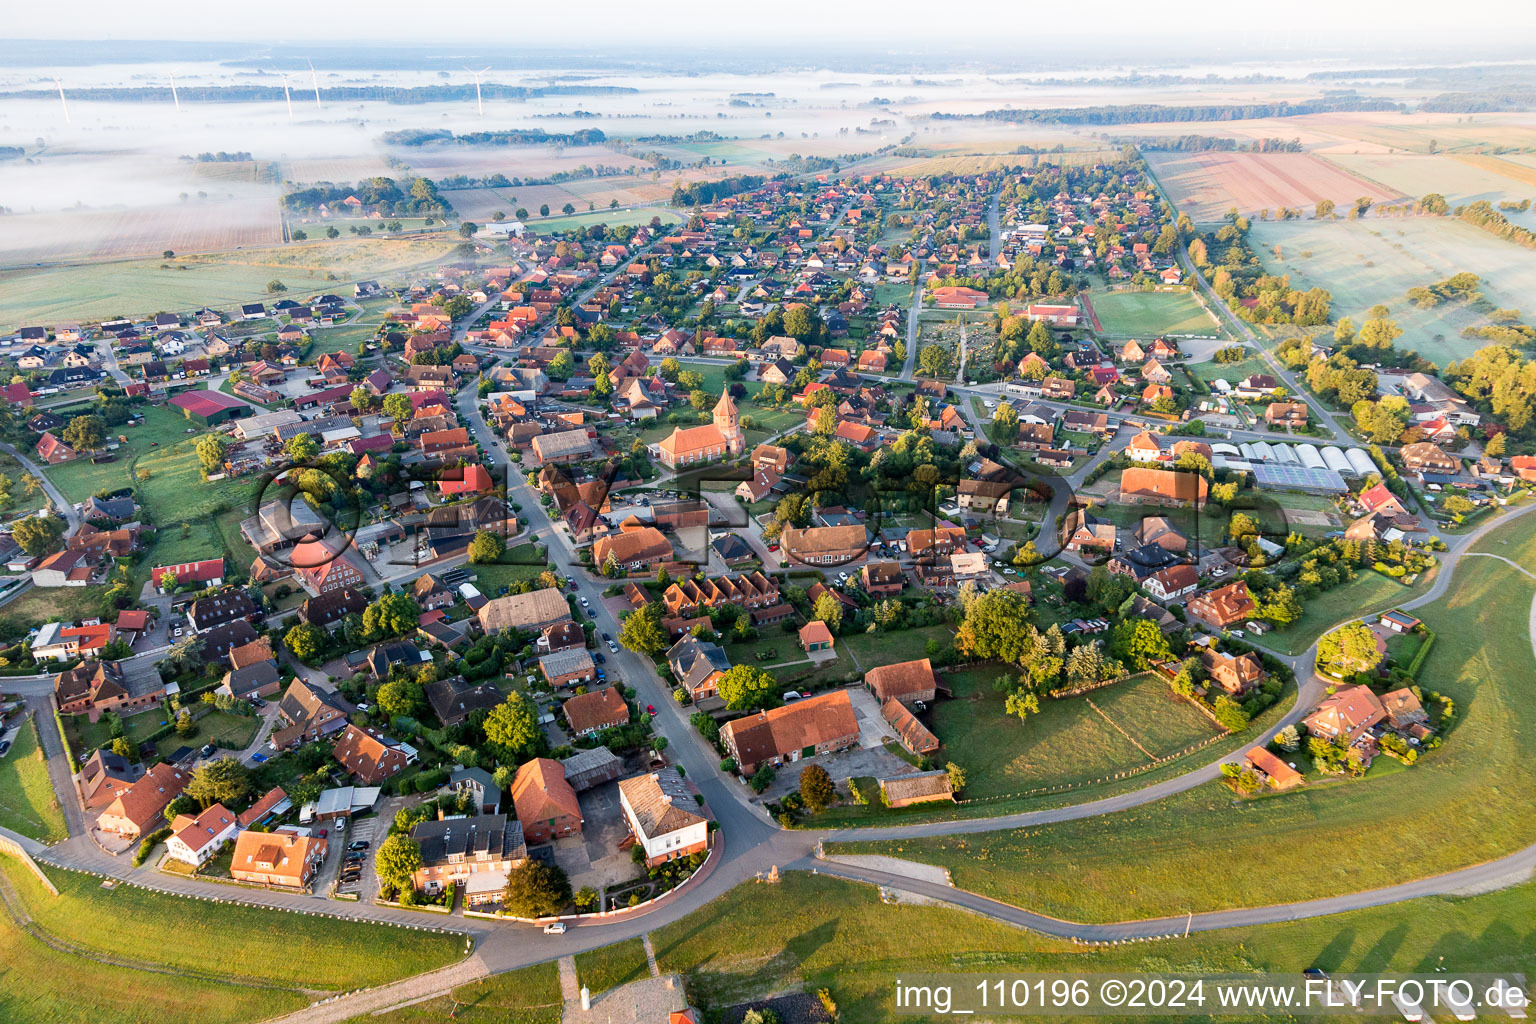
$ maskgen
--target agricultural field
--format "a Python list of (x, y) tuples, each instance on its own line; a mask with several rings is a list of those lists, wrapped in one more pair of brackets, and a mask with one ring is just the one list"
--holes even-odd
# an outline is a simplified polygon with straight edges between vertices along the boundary
[[(684, 221), (683, 215), (676, 210), (661, 206), (641, 206), (630, 209), (608, 210), (601, 205), (596, 211), (578, 213), (568, 217), (559, 214), (558, 208), (552, 207), (552, 216), (548, 218), (534, 218), (529, 225), (539, 233), (551, 233), (586, 228), (600, 223), (613, 227), (624, 225), (648, 225), (653, 218), (659, 217), (665, 227)], [(584, 203), (573, 203), (581, 211), (584, 207)]]
[(1186, 291), (1158, 292), (1127, 291), (1093, 293), (1089, 298), (1105, 335), (1109, 337), (1149, 339), (1167, 335), (1208, 335), (1217, 333), (1216, 322), (1191, 293)]
[(995, 678), (1008, 673), (1001, 665), (946, 675), (954, 696), (933, 705), (930, 726), (944, 745), (946, 757), (967, 769), (967, 797), (984, 798), (1019, 793), (1041, 787), (1088, 782), (1167, 756), (1218, 733), (1214, 725), (1186, 702), (1175, 697), (1164, 682), (1149, 675), (1138, 676), (1082, 696), (1059, 699), (1042, 698), (1040, 712), (1024, 723), (1004, 711), (1004, 695), (993, 686)]
[(448, 144), (438, 145), (392, 147), (387, 154), (408, 163), (413, 173), (436, 179), (461, 174), (471, 177), (481, 177), (498, 173), (528, 179), (542, 178), (564, 171), (573, 171), (582, 166), (626, 169), (631, 167), (646, 175), (654, 168), (649, 162), (602, 146), (543, 146), (539, 145), (479, 146)]
[(375, 236), (365, 239), (346, 237), (338, 239), (162, 259), (142, 259), (0, 271), (0, 330), (38, 321), (83, 320), (170, 310), (195, 310), (205, 305), (220, 308), (273, 297), (266, 291), (268, 281), (281, 280), (293, 296), (349, 288), (349, 282), (361, 278), (388, 278), (414, 267), (435, 263), (452, 252), (459, 239), (441, 235), (396, 238)]
[(1395, 343), (1399, 349), (1412, 349), (1442, 367), (1483, 347), (1481, 339), (1460, 337), (1463, 327), (1488, 324), (1487, 318), (1458, 303), (1443, 303), (1431, 309), (1420, 309), (1405, 297), (1409, 288), (1433, 284), (1465, 270), (1482, 277), (1481, 293), (1497, 307), (1522, 308), (1536, 286), (1536, 253), (1449, 218), (1370, 219), (1354, 221), (1252, 222), (1252, 246), (1272, 273), (1289, 275), (1293, 288), (1323, 287), (1332, 293), (1334, 318), (1351, 317), (1359, 325), (1372, 305), (1385, 304), (1406, 334)]
[[(1439, 637), (1419, 674), (1419, 683), (1453, 698), (1457, 712), (1440, 748), (1410, 768), (1369, 773), (1363, 780), (1310, 782), (1302, 791), (1241, 801), (1215, 782), (1128, 812), (1021, 831), (858, 845), (859, 852), (890, 852), (952, 868), (955, 885), (1019, 906), (1073, 920), (1109, 921), (1304, 900), (1369, 889), (1488, 861), (1536, 842), (1536, 822), (1523, 812), (1526, 794), (1536, 782), (1531, 736), (1536, 735), (1536, 713), (1524, 691), (1531, 654), (1528, 614), (1536, 585), (1514, 568), (1487, 559), (1488, 563), (1457, 575), (1447, 596), (1414, 611)], [(1263, 864), (1255, 871), (1191, 871), (1192, 864)], [(1423, 807), (1436, 807), (1436, 815), (1424, 818)]]
[(195, 252), (277, 244), (283, 241), (275, 187), (261, 195), (176, 203), (122, 210), (112, 209), (17, 214), (7, 218), (6, 241), (0, 243), (0, 256), (8, 264), (65, 259), (119, 259), (156, 254), (168, 249), (178, 252)]
[[(16, 719), (21, 728), (9, 753), (0, 759), (0, 826), (46, 843), (60, 842), (69, 836), (38, 741), (38, 736), (32, 720)], [(52, 719), (44, 717), (43, 726), (54, 728)]]
[[(1499, 200), (1529, 198), (1536, 189), (1536, 170), (1505, 158), (1476, 154), (1332, 153), (1323, 158), (1348, 173), (1409, 197), (1418, 198), (1429, 193), (1441, 193), (1454, 205), (1484, 199), (1497, 204)], [(1342, 205), (1354, 195), (1326, 195)]]
[(321, 182), (343, 183), (360, 181), (370, 177), (400, 177), (400, 172), (390, 167), (387, 162), (377, 155), (357, 155), (330, 157), (302, 157), (285, 160), (280, 165), (282, 177), (300, 185)]
[(683, 972), (691, 996), (706, 1008), (719, 1008), (781, 992), (829, 989), (844, 1024), (875, 1024), (901, 1018), (891, 1001), (891, 975), (996, 970), (1002, 962), (1012, 971), (1243, 974), (1265, 971), (1297, 973), (1314, 965), (1330, 972), (1414, 972), (1440, 960), (1451, 970), (1527, 970), (1529, 921), (1536, 908), (1536, 883), (1467, 898), (1426, 898), (1406, 904), (1275, 925), (1196, 932), (1172, 947), (1166, 943), (1081, 947), (951, 908), (882, 903), (875, 886), (790, 871), (778, 886), (743, 884), (710, 906), (651, 933), (661, 970)]
[(1282, 207), (1300, 207), (1308, 211), (1320, 200), (1329, 199), (1342, 203), (1366, 195), (1377, 201), (1399, 200), (1407, 194), (1359, 176), (1312, 155), (1301, 153), (1264, 154), (1216, 152), (1196, 153), (1153, 152), (1145, 155), (1156, 177), (1180, 212), (1188, 214), (1196, 223), (1215, 223), (1232, 207), (1251, 217), (1264, 209), (1276, 210)]

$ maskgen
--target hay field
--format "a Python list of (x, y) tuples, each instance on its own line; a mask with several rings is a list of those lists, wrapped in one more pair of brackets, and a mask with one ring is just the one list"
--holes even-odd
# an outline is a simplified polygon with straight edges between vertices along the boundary
[[(1521, 175), (1529, 175), (1532, 170), (1518, 164), (1489, 157), (1472, 155), (1364, 154), (1330, 154), (1324, 159), (1347, 172), (1415, 198), (1434, 192), (1440, 193), (1454, 204), (1486, 199), (1496, 203), (1501, 200), (1527, 198), (1536, 192), (1536, 183), (1521, 180)], [(1330, 197), (1342, 202), (1346, 197), (1341, 195)]]
[(1332, 292), (1335, 317), (1350, 316), (1359, 324), (1372, 304), (1385, 303), (1406, 334), (1395, 343), (1401, 349), (1412, 348), (1442, 366), (1484, 346), (1482, 340), (1461, 338), (1460, 331), (1467, 326), (1486, 324), (1487, 319), (1456, 303), (1420, 310), (1406, 298), (1407, 289), (1440, 281), (1458, 272), (1469, 271), (1483, 277), (1482, 293), (1498, 307), (1529, 308), (1529, 296), (1536, 291), (1536, 254), (1447, 217), (1359, 221), (1253, 222), (1251, 240), (1270, 271), (1289, 275), (1294, 288), (1322, 287)]
[(1343, 202), (1367, 195), (1378, 201), (1402, 199), (1403, 193), (1365, 179), (1310, 154), (1210, 153), (1148, 153), (1147, 160), (1178, 209), (1200, 223), (1218, 222), (1230, 207), (1250, 215), (1267, 208), (1293, 207), (1310, 208), (1323, 198)]

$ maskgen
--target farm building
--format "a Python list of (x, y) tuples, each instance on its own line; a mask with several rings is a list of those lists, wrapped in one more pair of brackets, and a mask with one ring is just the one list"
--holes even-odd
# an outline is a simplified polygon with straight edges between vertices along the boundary
[(206, 390), (198, 390), (180, 393), (169, 400), (169, 404), (182, 410), (187, 418), (205, 427), (210, 427), (223, 422), (250, 414), (253, 408), (239, 399), (221, 392)]

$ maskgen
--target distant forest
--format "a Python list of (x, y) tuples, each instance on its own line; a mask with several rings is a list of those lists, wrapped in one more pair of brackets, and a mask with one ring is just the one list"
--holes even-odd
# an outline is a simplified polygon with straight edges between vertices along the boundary
[(1117, 137), (1112, 140), (1119, 146), (1131, 145), (1143, 152), (1208, 152), (1298, 153), (1303, 151), (1299, 139), (1266, 138), (1257, 140), (1241, 141), (1234, 138), (1192, 135), (1174, 137)]
[(1044, 122), (1105, 125), (1162, 122), (1205, 122), (1293, 116), (1330, 112), (1397, 111), (1404, 109), (1401, 104), (1388, 100), (1345, 93), (1297, 103), (1281, 102), (1274, 103), (1172, 106), (1143, 104), (1084, 107), (1080, 108), (997, 109), (978, 114), (934, 113), (934, 120), (984, 120), (1021, 123)]

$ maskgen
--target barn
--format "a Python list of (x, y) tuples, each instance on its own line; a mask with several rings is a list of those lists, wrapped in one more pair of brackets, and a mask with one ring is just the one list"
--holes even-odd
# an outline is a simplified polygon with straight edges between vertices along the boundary
[(187, 418), (207, 428), (226, 421), (248, 415), (252, 412), (252, 407), (234, 396), (211, 390), (194, 390), (178, 394), (169, 400), (169, 404), (182, 410)]

